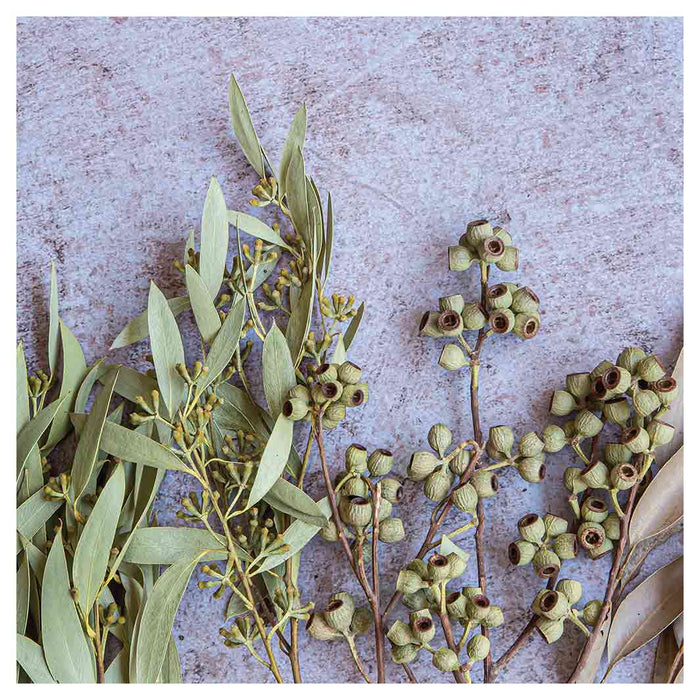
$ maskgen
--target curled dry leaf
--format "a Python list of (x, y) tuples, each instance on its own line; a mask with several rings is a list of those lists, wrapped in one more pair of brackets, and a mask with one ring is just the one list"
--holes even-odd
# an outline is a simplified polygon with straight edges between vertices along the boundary
[(672, 628), (670, 627), (661, 633), (657, 642), (652, 678), (652, 682), (657, 684), (660, 683), (664, 684), (669, 682), (670, 670), (677, 653), (678, 653), (678, 648)]

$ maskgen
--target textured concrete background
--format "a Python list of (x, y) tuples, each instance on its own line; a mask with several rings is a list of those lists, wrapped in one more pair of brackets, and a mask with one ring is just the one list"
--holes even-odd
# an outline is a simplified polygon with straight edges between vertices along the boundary
[[(103, 355), (125, 322), (144, 308), (150, 277), (170, 294), (185, 288), (169, 261), (181, 253), (187, 230), (198, 225), (209, 175), (217, 174), (231, 207), (244, 208), (255, 179), (233, 140), (227, 113), (226, 81), (231, 70), (238, 76), (266, 150), (277, 160), (290, 120), (302, 101), (309, 109), (308, 170), (334, 196), (337, 235), (333, 290), (372, 300), (353, 352), (372, 382), (372, 402), (332, 436), (331, 454), (335, 460), (350, 440), (393, 448), (403, 468), (433, 422), (447, 421), (459, 436), (470, 436), (465, 375), (447, 373), (436, 365), (442, 343), (415, 337), (419, 314), (448, 292), (477, 296), (477, 272), (448, 273), (445, 253), (470, 219), (489, 217), (510, 229), (522, 251), (522, 268), (511, 278), (534, 287), (543, 300), (543, 330), (533, 343), (510, 338), (487, 344), (483, 380), (482, 424), (510, 423), (521, 431), (545, 426), (548, 395), (569, 372), (587, 370), (628, 344), (639, 344), (672, 362), (682, 343), (682, 22), (676, 19), (23, 19), (18, 22), (18, 331), (32, 359), (44, 363), (49, 259), (57, 261), (62, 316), (83, 344), (89, 362)], [(539, 586), (530, 569), (509, 569), (504, 552), (519, 517), (529, 510), (567, 512), (560, 476), (569, 459), (561, 454), (551, 457), (546, 483), (528, 487), (511, 473), (504, 476), (498, 498), (487, 503), (490, 597), (504, 607), (508, 624), (494, 635), (495, 652), (502, 653), (524, 623), (527, 607)], [(257, 663), (219, 643), (220, 607), (191, 584), (176, 623), (186, 681), (193, 682), (267, 680)], [(583, 639), (571, 628), (554, 648), (534, 640), (513, 662), (502, 682), (542, 682), (567, 678)], [(338, 551), (320, 541), (304, 552), (304, 594), (321, 605), (350, 579)], [(303, 637), (302, 661), (306, 681), (358, 681), (346, 652)], [(406, 521), (408, 540), (386, 551), (385, 596), (390, 595), (398, 568), (418, 546), (429, 512), (418, 489), (411, 486)], [(587, 597), (600, 595), (609, 563), (581, 560), (564, 571), (585, 581)], [(611, 679), (648, 681), (653, 650), (652, 644), (619, 666)], [(158, 505), (162, 522), (168, 521), (175, 503), (191, 486), (170, 476)], [(676, 539), (650, 557), (648, 571), (678, 555), (680, 544)], [(110, 356), (121, 361), (142, 361), (146, 345)], [(424, 662), (415, 667), (420, 679), (442, 679)], [(372, 669), (371, 644), (363, 643), (364, 656)], [(404, 680), (391, 663), (390, 678)]]

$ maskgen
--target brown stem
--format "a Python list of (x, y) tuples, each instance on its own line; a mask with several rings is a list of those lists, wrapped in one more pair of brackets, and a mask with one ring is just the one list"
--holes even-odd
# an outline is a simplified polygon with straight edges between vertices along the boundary
[(93, 641), (95, 646), (97, 666), (97, 683), (105, 683), (105, 674), (104, 661), (102, 649), (102, 642), (100, 632), (99, 605), (95, 601), (94, 610), (94, 625), (95, 637)]
[[(444, 634), (445, 640), (449, 648), (458, 656), (458, 650), (455, 642), (451, 623), (447, 614), (443, 611), (441, 605), (440, 619)], [(458, 669), (452, 672), (456, 683), (462, 684), (467, 683), (461, 669)], [(442, 595), (446, 594), (443, 586)]]
[[(290, 643), (288, 651), (286, 652), (289, 658), (293, 676), (294, 683), (302, 683), (300, 668), (298, 640), (298, 618), (292, 618), (290, 625)], [(295, 598), (294, 602), (296, 605), (296, 588), (292, 580), (292, 558), (288, 558), (285, 564), (285, 579), (287, 595), (288, 599)], [(285, 529), (289, 527), (291, 518), (288, 516), (284, 516)]]

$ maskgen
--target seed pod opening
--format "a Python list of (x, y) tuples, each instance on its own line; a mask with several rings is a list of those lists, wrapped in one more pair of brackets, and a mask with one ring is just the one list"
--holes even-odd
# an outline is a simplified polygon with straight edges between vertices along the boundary
[(414, 638), (418, 640), (421, 643), (429, 643), (435, 635), (435, 628), (431, 617), (424, 615), (420, 615), (411, 619), (411, 627)]
[(438, 316), (437, 323), (438, 327), (445, 336), (455, 336), (460, 334), (463, 328), (463, 320), (461, 314), (453, 310), (445, 310)]
[(618, 490), (627, 490), (635, 484), (638, 478), (638, 472), (635, 466), (630, 463), (623, 463), (615, 465), (611, 470), (610, 475), (611, 485)]
[(438, 338), (444, 335), (440, 328), (438, 327), (437, 322), (440, 314), (438, 312), (430, 311), (426, 311), (422, 317), (419, 326), (419, 335), (422, 336)]
[(450, 578), (450, 562), (447, 557), (440, 554), (433, 554), (428, 560), (428, 573), (431, 579), (435, 582), (443, 581)]
[(601, 545), (590, 550), (589, 551), (589, 557), (594, 560), (599, 559), (611, 553), (614, 548), (614, 545), (611, 539), (606, 536), (603, 541)]
[(650, 440), (648, 433), (644, 428), (638, 427), (633, 427), (624, 431), (621, 438), (623, 444), (628, 450), (634, 454), (640, 453), (645, 451), (649, 448)]
[(517, 469), (520, 476), (526, 481), (530, 483), (539, 483), (546, 477), (546, 466), (540, 457), (527, 457), (519, 461), (517, 465)]
[(608, 510), (606, 503), (600, 499), (592, 497), (588, 497), (583, 503), (581, 509), (581, 515), (584, 520), (589, 522), (602, 523), (607, 518)]
[(349, 594), (341, 592), (333, 596), (329, 602), (324, 613), (325, 619), (329, 626), (337, 630), (342, 631), (348, 630), (352, 622), (353, 615), (355, 611), (355, 605), (353, 599)]
[(337, 367), (328, 363), (323, 363), (316, 368), (314, 372), (316, 379), (321, 382), (334, 381), (338, 378), (338, 372)]
[(585, 522), (579, 527), (578, 534), (579, 545), (588, 552), (602, 545), (606, 537), (604, 528), (599, 523), (589, 522)]
[(479, 594), (467, 599), (467, 614), (471, 620), (478, 622), (486, 618), (490, 610), (490, 600), (484, 594)]
[(678, 388), (676, 380), (672, 378), (664, 378), (659, 380), (652, 385), (652, 388), (659, 398), (663, 406), (668, 406), (678, 396)]
[(540, 543), (544, 537), (546, 529), (544, 521), (535, 513), (531, 513), (522, 517), (518, 522), (517, 526), (521, 537), (529, 542)]
[(309, 411), (309, 408), (307, 402), (299, 398), (292, 398), (285, 401), (282, 407), (282, 414), (290, 420), (295, 421), (303, 419)]
[(495, 309), (505, 309), (510, 307), (512, 300), (512, 296), (508, 287), (504, 284), (496, 284), (487, 289), (486, 296), (487, 302), (490, 308)]
[(493, 496), (497, 493), (499, 486), (498, 476), (495, 473), (482, 470), (476, 470), (468, 482), (473, 486), (480, 498), (488, 498)]
[(351, 407), (357, 407), (366, 402), (367, 397), (364, 388), (360, 385), (348, 385), (344, 387), (340, 401), (346, 406)]
[(339, 398), (341, 394), (343, 389), (338, 382), (334, 381), (328, 381), (321, 384), (321, 392), (323, 396), (326, 400), (333, 401)]
[(532, 560), (537, 550), (536, 546), (532, 543), (525, 540), (519, 540), (509, 544), (507, 552), (510, 563), (516, 566), (523, 566), (529, 564)]
[(492, 331), (497, 334), (505, 334), (509, 332), (513, 329), (515, 321), (514, 315), (510, 309), (503, 309), (492, 312), (489, 318), (489, 324)]
[(482, 260), (487, 263), (496, 263), (504, 257), (506, 249), (506, 246), (503, 240), (495, 236), (493, 236), (486, 239), (480, 244), (479, 253)]
[(617, 366), (613, 366), (605, 371), (601, 378), (606, 389), (615, 393), (620, 394), (626, 392), (629, 388), (631, 384), (631, 374), (624, 368)]
[(547, 619), (554, 620), (561, 619), (567, 612), (569, 608), (569, 601), (563, 593), (557, 590), (551, 590), (543, 589), (537, 596), (532, 606), (533, 611), (537, 614)]
[(528, 340), (534, 338), (539, 331), (540, 326), (540, 322), (538, 317), (534, 315), (522, 313), (518, 313), (515, 317), (515, 321), (513, 331), (518, 337), (524, 340)]

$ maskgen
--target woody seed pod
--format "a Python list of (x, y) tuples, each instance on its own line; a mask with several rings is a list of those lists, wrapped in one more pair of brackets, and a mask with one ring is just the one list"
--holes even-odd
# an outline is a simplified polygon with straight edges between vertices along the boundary
[(589, 557), (594, 560), (599, 559), (608, 554), (614, 549), (614, 545), (611, 539), (607, 537), (605, 537), (602, 544), (590, 550), (589, 551)]
[[(613, 397), (614, 393), (606, 388), (602, 376), (593, 377), (591, 384), (591, 397), (597, 400), (595, 404), (598, 404)], [(588, 405), (592, 407), (590, 401)]]
[(463, 351), (460, 347), (451, 343), (444, 346), (438, 361), (439, 366), (449, 371), (455, 371), (462, 368), (468, 364)]
[(477, 634), (470, 639), (467, 645), (467, 652), (470, 662), (474, 662), (482, 660), (486, 658), (490, 652), (490, 642), (488, 638), (481, 634)]
[(660, 401), (662, 406), (669, 406), (678, 394), (678, 389), (676, 380), (672, 378), (663, 378), (653, 383), (652, 388), (657, 395)]
[(486, 300), (487, 304), (490, 309), (506, 309), (510, 307), (512, 302), (512, 296), (508, 287), (504, 284), (496, 284), (487, 289), (486, 296)]
[(440, 461), (433, 453), (425, 451), (414, 452), (411, 458), (407, 471), (408, 478), (416, 482), (422, 481), (436, 469)]
[(322, 425), (324, 429), (329, 431), (335, 429), (339, 425), (339, 421), (331, 420), (328, 416), (324, 415), (322, 419)]
[(302, 399), (298, 398), (292, 398), (285, 401), (282, 407), (282, 414), (290, 420), (295, 421), (303, 419), (309, 411), (308, 403)]
[(517, 337), (526, 340), (534, 338), (539, 331), (540, 326), (540, 322), (537, 316), (530, 314), (518, 313), (515, 317), (515, 321), (513, 331)]
[(583, 501), (581, 508), (581, 515), (582, 519), (589, 522), (600, 523), (604, 522), (608, 515), (608, 509), (604, 501), (594, 497), (589, 497)]
[(423, 644), (428, 643), (434, 638), (436, 631), (429, 610), (426, 609), (412, 613), (410, 617), (413, 636), (419, 643)]
[(549, 453), (554, 453), (560, 451), (567, 443), (567, 438), (562, 428), (554, 424), (550, 424), (543, 429), (544, 450)]
[(461, 314), (464, 308), (464, 300), (461, 294), (450, 295), (439, 299), (439, 308), (441, 312), (448, 310), (456, 311), (457, 313)]
[(619, 516), (615, 513), (611, 513), (602, 524), (607, 536), (610, 540), (619, 540), (621, 533), (621, 524)]
[(385, 499), (380, 496), (377, 510), (378, 520), (380, 523), (387, 519), (391, 515), (392, 509), (392, 505), (389, 501)]
[(630, 372), (624, 368), (619, 366), (614, 366), (607, 369), (602, 376), (603, 383), (606, 389), (616, 394), (621, 394), (626, 392), (630, 387), (632, 381)]
[(467, 586), (462, 588), (462, 592), (469, 600), (475, 597), (483, 594), (482, 588), (475, 586)]
[(544, 640), (550, 645), (560, 639), (564, 631), (564, 619), (552, 620), (542, 617), (538, 617), (535, 623), (536, 628)]
[(367, 526), (372, 519), (373, 509), (372, 503), (364, 497), (358, 496), (349, 496), (341, 499), (339, 509), (343, 522), (350, 526), (361, 528)]
[(329, 519), (326, 525), (322, 528), (320, 532), (320, 536), (325, 540), (329, 542), (335, 542), (339, 540), (339, 536), (337, 527), (332, 519)]
[(465, 473), (469, 465), (470, 459), (470, 453), (466, 450), (461, 450), (449, 461), (449, 467), (453, 474), (460, 476)]
[(324, 618), (323, 614), (315, 613), (312, 612), (306, 624), (306, 631), (314, 638), (323, 641), (327, 641), (339, 639), (343, 638), (343, 634), (329, 625)]
[(403, 494), (402, 484), (398, 480), (391, 478), (381, 479), (379, 483), (380, 487), (380, 494), (382, 498), (393, 504), (399, 503)]
[(385, 449), (379, 448), (374, 451), (370, 456), (368, 462), (368, 468), (370, 475), (374, 477), (383, 476), (391, 472), (393, 465), (393, 456), (391, 452)]
[(480, 498), (487, 498), (495, 495), (499, 487), (498, 477), (494, 473), (481, 470), (477, 470), (470, 479), (468, 483), (472, 485)]
[(432, 426), (429, 431), (428, 436), (428, 441), (431, 447), (442, 457), (451, 444), (453, 439), (452, 432), (447, 425), (439, 423)]
[(412, 594), (426, 587), (426, 584), (420, 574), (408, 569), (404, 569), (399, 572), (397, 579), (396, 590), (404, 594)]
[(583, 590), (581, 583), (572, 579), (561, 579), (556, 586), (556, 590), (562, 593), (566, 598), (570, 605), (574, 605), (582, 598)]
[(517, 469), (520, 476), (526, 481), (530, 483), (539, 483), (546, 477), (546, 466), (541, 457), (537, 457), (529, 457), (519, 460), (517, 464)]
[(547, 513), (544, 518), (545, 532), (546, 536), (551, 539), (556, 537), (561, 534), (568, 532), (568, 522), (565, 518), (549, 513)]
[(635, 466), (630, 463), (621, 463), (614, 466), (610, 472), (610, 481), (612, 486), (619, 491), (626, 490), (632, 487), (637, 482), (638, 476), (638, 472)]
[(502, 271), (511, 272), (517, 270), (519, 265), (519, 249), (513, 246), (506, 245), (503, 256), (496, 262), (496, 266)]
[(342, 488), (342, 493), (347, 496), (359, 496), (365, 498), (369, 495), (368, 486), (360, 475), (358, 475), (350, 478), (345, 482)]
[(499, 226), (493, 226), (493, 235), (501, 239), (507, 245), (511, 245), (512, 241), (512, 237), (506, 230)]
[(440, 469), (435, 471), (426, 478), (423, 489), (426, 497), (430, 500), (436, 502), (442, 501), (448, 494), (452, 485), (453, 477), (451, 473), (446, 470)]
[(660, 407), (661, 402), (657, 394), (652, 390), (639, 389), (633, 393), (632, 401), (635, 411), (641, 416), (646, 417), (655, 412)]
[(652, 383), (658, 381), (663, 378), (666, 373), (666, 370), (660, 362), (658, 357), (655, 355), (649, 355), (640, 361), (636, 368), (635, 374), (639, 377), (647, 382)]
[(338, 367), (332, 364), (324, 363), (317, 367), (314, 372), (317, 382), (323, 383), (329, 381), (334, 381), (338, 379)]
[[(493, 229), (491, 223), (485, 220), (476, 220), (467, 224), (467, 228), (464, 237), (470, 246), (477, 249), (481, 242), (489, 238), (493, 237)], [(463, 244), (462, 238), (459, 243)]]
[(606, 537), (605, 531), (601, 524), (592, 522), (583, 522), (580, 526), (577, 533), (580, 546), (587, 551), (590, 551), (602, 545)]
[(504, 457), (511, 457), (514, 440), (514, 435), (512, 429), (508, 426), (500, 425), (489, 428), (489, 435), (488, 444), (492, 446), (493, 450), (498, 454)]
[(481, 259), (482, 260), (487, 263), (496, 263), (504, 257), (506, 249), (505, 243), (499, 238), (493, 235), (492, 237), (485, 239), (480, 245), (477, 250)]
[(576, 558), (578, 551), (578, 542), (576, 534), (572, 533), (564, 533), (557, 536), (552, 543), (552, 548), (555, 554), (562, 560), (567, 560)]
[(299, 398), (304, 400), (308, 404), (311, 399), (310, 391), (305, 385), (297, 384), (289, 391), (288, 398)]
[(631, 453), (636, 454), (644, 452), (649, 448), (650, 442), (649, 435), (645, 429), (641, 427), (635, 427), (624, 431), (621, 439), (623, 444)]
[(532, 562), (533, 568), (538, 577), (543, 578), (550, 578), (558, 573), (561, 568), (561, 562), (558, 556), (553, 552), (543, 547), (536, 552)]
[(502, 610), (499, 606), (491, 605), (488, 614), (481, 622), (482, 626), (489, 628), (493, 628), (501, 626), (504, 622), (504, 616)]
[(392, 646), (391, 653), (391, 657), (394, 662), (400, 664), (410, 664), (415, 660), (421, 647), (416, 644), (408, 644), (404, 646)]
[(467, 599), (462, 592), (451, 592), (446, 598), (446, 608), (449, 618), (455, 620), (466, 618), (466, 611)]
[(642, 348), (634, 347), (628, 347), (623, 350), (617, 358), (616, 365), (622, 367), (632, 374), (636, 374), (637, 364), (646, 357), (646, 353)]
[(585, 482), (581, 478), (582, 469), (572, 467), (566, 469), (563, 476), (564, 485), (569, 492), (576, 495), (588, 488)]
[(488, 318), (483, 308), (477, 303), (470, 303), (465, 305), (464, 309), (462, 311), (463, 325), (466, 330), (479, 330), (484, 327), (487, 322)]
[(474, 487), (471, 483), (467, 483), (454, 491), (452, 497), (452, 501), (455, 507), (461, 511), (474, 514), (478, 503), (478, 495)]
[(340, 399), (340, 402), (347, 407), (358, 407), (367, 401), (367, 392), (364, 385), (360, 384), (355, 385), (346, 385), (343, 389)]
[(410, 626), (401, 620), (396, 620), (389, 629), (386, 634), (387, 637), (393, 645), (400, 646), (404, 646), (413, 642), (413, 637)]
[(570, 419), (565, 422), (563, 426), (564, 433), (568, 440), (572, 440), (573, 438), (577, 437), (577, 434), (574, 420)]
[(313, 400), (318, 404), (322, 404), (328, 401), (335, 401), (341, 398), (344, 387), (339, 381), (329, 381), (321, 384), (316, 384), (313, 386), (311, 391)]
[(652, 448), (669, 443), (673, 438), (675, 431), (674, 426), (660, 420), (652, 420), (648, 426), (647, 430)]
[(592, 600), (585, 605), (582, 611), (582, 616), (583, 620), (588, 626), (593, 627), (596, 625), (603, 605), (602, 601), (598, 600)]
[(508, 558), (511, 564), (518, 566), (524, 566), (531, 563), (537, 551), (537, 547), (531, 542), (524, 540), (518, 540), (508, 545)]
[(344, 420), (346, 416), (346, 407), (341, 401), (337, 401), (330, 404), (326, 409), (324, 413), (324, 420), (330, 421), (336, 424), (338, 424)]
[(614, 366), (613, 363), (606, 360), (602, 360), (590, 373), (591, 381), (598, 377), (600, 377), (610, 368)]
[(603, 453), (605, 462), (611, 467), (619, 463), (624, 463), (629, 462), (632, 458), (632, 453), (625, 445), (618, 443), (607, 443), (604, 448)]
[(371, 611), (366, 607), (362, 607), (356, 609), (353, 615), (352, 621), (350, 629), (350, 633), (356, 635), (365, 635), (371, 629), (373, 622), (373, 617)]
[(428, 574), (430, 579), (434, 582), (438, 582), (450, 579), (450, 562), (447, 557), (440, 554), (433, 554), (428, 560)]
[(434, 667), (443, 672), (449, 672), (456, 671), (460, 666), (459, 660), (456, 653), (447, 647), (438, 649), (433, 655), (432, 662)]
[(631, 409), (626, 397), (622, 396), (613, 399), (605, 403), (603, 407), (603, 414), (606, 421), (622, 426), (625, 426), (631, 415)]
[(427, 589), (423, 589), (410, 594), (404, 594), (402, 602), (408, 609), (413, 611), (429, 607), (430, 604), (426, 593)]
[(513, 312), (509, 309), (501, 309), (491, 313), (489, 317), (489, 325), (492, 331), (497, 334), (505, 334), (513, 330), (515, 322), (515, 318)]
[(463, 271), (469, 268), (474, 261), (474, 260), (478, 260), (478, 256), (469, 248), (460, 245), (448, 246), (448, 267), (450, 271)]
[(545, 536), (546, 530), (545, 524), (542, 518), (535, 513), (530, 513), (519, 520), (517, 527), (521, 538), (527, 541), (537, 544), (541, 543)]
[(401, 519), (393, 517), (388, 517), (379, 523), (379, 530), (378, 534), (379, 540), (385, 543), (395, 543), (405, 538), (405, 532)]
[(329, 626), (336, 630), (343, 631), (349, 630), (355, 610), (355, 604), (352, 598), (348, 593), (341, 592), (332, 596), (324, 612), (325, 620)]
[(525, 457), (534, 457), (541, 454), (544, 449), (544, 443), (534, 431), (532, 431), (525, 434), (521, 439), (519, 443), (519, 454)]
[(533, 290), (528, 287), (520, 287), (513, 293), (511, 309), (517, 314), (523, 313), (531, 315), (537, 313), (540, 305), (540, 300)]
[(443, 333), (437, 324), (437, 320), (440, 315), (438, 312), (426, 311), (422, 317), (419, 326), (419, 335), (421, 336), (437, 338), (443, 337)]
[(585, 438), (595, 437), (603, 428), (603, 422), (592, 412), (585, 409), (578, 413), (575, 419), (575, 426), (579, 435)]
[(468, 618), (476, 622), (479, 622), (487, 617), (490, 611), (490, 601), (484, 594), (478, 594), (473, 596), (467, 596), (467, 604), (466, 606)]
[(609, 474), (607, 466), (601, 461), (593, 462), (580, 473), (580, 478), (589, 489), (602, 488), (607, 487), (609, 480)]
[(578, 399), (584, 399), (591, 392), (591, 381), (589, 373), (573, 373), (566, 376), (566, 389), (570, 394)]
[(455, 579), (462, 575), (466, 569), (466, 560), (461, 557), (456, 553), (452, 551), (447, 557), (450, 569), (450, 579)]
[(541, 589), (537, 595), (531, 606), (532, 611), (537, 615), (550, 620), (555, 620), (560, 619), (567, 614), (570, 606), (567, 597), (563, 592), (557, 590)]
[(554, 391), (550, 402), (549, 411), (551, 414), (559, 416), (566, 416), (573, 412), (576, 408), (576, 400), (568, 391), (559, 390)]
[(427, 564), (421, 559), (415, 558), (407, 565), (407, 569), (416, 573), (424, 580), (429, 579)]
[(345, 466), (347, 471), (355, 471), (359, 473), (363, 473), (366, 467), (367, 461), (367, 449), (362, 445), (353, 442), (346, 450), (345, 455)]
[(349, 384), (354, 385), (360, 382), (362, 371), (358, 366), (349, 361), (346, 361), (340, 365), (337, 371), (338, 376), (338, 380), (344, 384)]
[(451, 310), (447, 310), (440, 313), (437, 320), (437, 326), (442, 332), (444, 336), (453, 337), (460, 335), (463, 330), (463, 320), (461, 314), (456, 311)]

